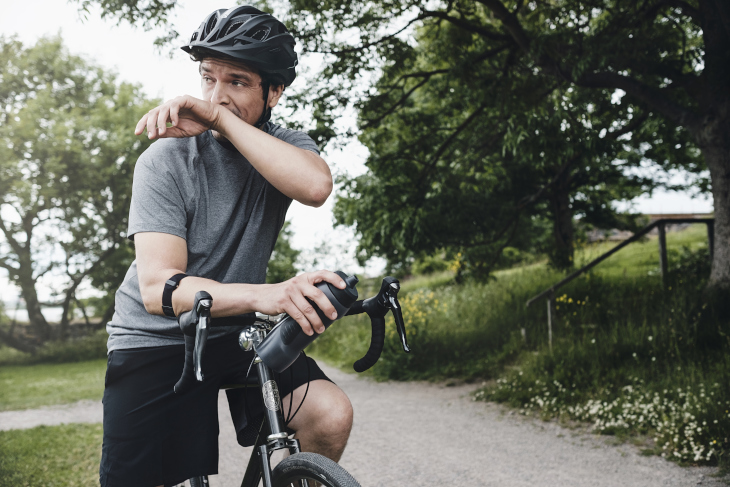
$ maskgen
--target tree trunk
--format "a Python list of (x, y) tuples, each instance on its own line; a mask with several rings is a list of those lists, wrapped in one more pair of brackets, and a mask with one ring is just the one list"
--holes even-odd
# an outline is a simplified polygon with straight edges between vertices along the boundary
[(690, 130), (703, 155), (711, 176), (715, 218), (714, 231), (715, 241), (711, 271), (708, 288), (725, 291), (730, 290), (730, 93), (728, 89), (730, 85), (730, 51), (727, 46), (730, 41), (730, 8), (725, 0), (700, 0), (700, 7), (705, 48), (705, 68), (703, 74), (706, 83), (699, 97), (703, 115), (701, 122)]
[(557, 182), (553, 191), (550, 196), (550, 203), (553, 219), (554, 249), (551, 256), (552, 263), (557, 269), (564, 270), (571, 269), (574, 265), (574, 237), (573, 212), (570, 203), (569, 191), (567, 181), (567, 174), (561, 176)]
[(715, 145), (702, 147), (702, 151), (711, 175), (715, 222), (714, 227), (714, 238), (715, 242), (710, 276), (708, 286), (710, 287), (730, 290), (730, 132), (724, 140)]
[(40, 304), (35, 287), (36, 283), (32, 276), (32, 267), (28, 261), (27, 266), (23, 266), (21, 261), (20, 269), (18, 272), (19, 277), (17, 283), (21, 289), (21, 294), (25, 302), (30, 324), (37, 340), (41, 342), (48, 341), (51, 337), (51, 328), (41, 311)]
[(16, 337), (10, 332), (6, 332), (0, 329), (0, 342), (10, 347), (18, 350), (24, 352), (34, 355), (37, 350), (36, 346), (23, 340), (23, 339)]

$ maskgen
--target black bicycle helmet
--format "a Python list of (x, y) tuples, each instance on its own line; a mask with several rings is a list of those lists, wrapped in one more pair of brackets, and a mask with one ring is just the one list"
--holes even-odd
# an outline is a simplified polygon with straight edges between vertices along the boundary
[(220, 9), (210, 14), (193, 34), (188, 44), (180, 48), (194, 56), (203, 56), (208, 52), (214, 55), (219, 54), (238, 60), (257, 68), (268, 82), (288, 86), (293, 82), (296, 76), (295, 68), (298, 62), (297, 54), (294, 50), (295, 40), (283, 24), (274, 17), (251, 6), (241, 6), (228, 9)]

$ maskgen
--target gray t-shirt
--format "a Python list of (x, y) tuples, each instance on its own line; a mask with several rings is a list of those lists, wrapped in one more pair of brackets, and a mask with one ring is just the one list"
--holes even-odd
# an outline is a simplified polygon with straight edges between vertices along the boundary
[[(228, 149), (218, 143), (209, 131), (195, 137), (179, 139), (161, 139), (150, 146), (138, 159), (135, 169), (128, 229), (129, 239), (139, 232), (158, 232), (176, 235), (186, 240), (188, 253), (187, 274), (211, 279), (224, 283), (265, 283), (267, 265), (291, 200), (274, 187), (237, 151)], [(149, 314), (143, 306), (135, 261), (130, 267), (115, 297), (115, 312), (107, 327), (109, 335), (108, 350), (163, 346), (183, 343), (183, 337), (175, 318)], [(294, 146), (320, 153), (314, 141), (304, 133), (267, 123), (261, 128), (267, 133)], [(209, 337), (230, 333), (231, 329), (213, 328)]]

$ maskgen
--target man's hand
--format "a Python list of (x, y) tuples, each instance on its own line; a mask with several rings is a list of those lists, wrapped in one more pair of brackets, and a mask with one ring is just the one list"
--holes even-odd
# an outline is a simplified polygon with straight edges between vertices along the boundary
[(326, 281), (343, 290), (347, 286), (342, 278), (333, 272), (322, 270), (316, 272), (306, 273), (278, 284), (260, 286), (261, 290), (256, 300), (255, 307), (258, 311), (265, 314), (274, 315), (284, 312), (296, 320), (306, 335), (312, 335), (314, 330), (321, 334), (325, 329), (324, 325), (307, 298), (311, 299), (330, 319), (338, 319), (336, 310), (327, 297), (315, 284)]
[[(151, 110), (140, 119), (135, 129), (135, 134), (140, 136), (146, 129), (149, 139), (174, 137), (179, 138), (196, 136), (210, 129), (217, 129), (224, 109), (220, 106), (191, 96), (185, 95), (173, 99)], [(167, 127), (167, 123), (171, 123), (173, 127)]]

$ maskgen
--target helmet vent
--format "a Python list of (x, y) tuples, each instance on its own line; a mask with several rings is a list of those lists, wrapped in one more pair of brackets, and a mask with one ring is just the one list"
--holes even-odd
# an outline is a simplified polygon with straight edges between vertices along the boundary
[(235, 21), (230, 24), (226, 29), (222, 37), (224, 37), (235, 31), (237, 29), (242, 25), (245, 23), (242, 21)]
[(251, 36), (249, 36), (255, 40), (261, 41), (265, 40), (270, 32), (270, 29), (260, 29), (256, 31), (255, 31)]
[(219, 19), (219, 15), (212, 15), (208, 21), (203, 32), (202, 39), (203, 39), (207, 38), (217, 23)]
[(191, 43), (197, 40), (198, 34), (197, 30), (196, 32), (194, 32), (190, 40)]

